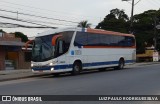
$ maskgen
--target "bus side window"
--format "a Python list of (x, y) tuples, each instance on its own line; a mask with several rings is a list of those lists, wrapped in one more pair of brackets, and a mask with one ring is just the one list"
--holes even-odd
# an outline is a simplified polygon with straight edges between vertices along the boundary
[(87, 38), (88, 40), (87, 34), (88, 36), (88, 33), (82, 32), (77, 32), (74, 43), (74, 46), (86, 46), (88, 42), (88, 41)]
[(64, 42), (65, 41), (61, 40), (59, 42), (59, 49), (58, 47), (59, 54), (63, 54), (64, 52)]
[(134, 38), (132, 37), (125, 37), (126, 46), (134, 46), (135, 45), (134, 42)]

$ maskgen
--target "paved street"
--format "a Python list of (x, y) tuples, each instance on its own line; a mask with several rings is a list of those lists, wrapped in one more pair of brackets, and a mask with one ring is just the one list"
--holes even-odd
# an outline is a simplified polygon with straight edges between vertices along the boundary
[(1, 82), (0, 83), (0, 94), (3, 95), (11, 94), (14, 95), (16, 94), (21, 95), (160, 95), (160, 82), (159, 84), (160, 78), (160, 67), (159, 63), (154, 65), (139, 66), (126, 68), (123, 70), (109, 70), (102, 72), (95, 71), (89, 72), (85, 72), (77, 76), (63, 75), (62, 75), (58, 77), (54, 77), (51, 75), (39, 77), (31, 78), (16, 80)]

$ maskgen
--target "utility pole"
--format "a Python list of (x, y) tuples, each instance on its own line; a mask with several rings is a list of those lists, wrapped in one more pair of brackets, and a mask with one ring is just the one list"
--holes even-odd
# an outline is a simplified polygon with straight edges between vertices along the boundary
[(153, 37), (154, 44), (155, 51), (157, 48), (157, 37), (158, 37), (157, 33), (157, 29), (159, 29), (159, 25), (157, 25), (157, 21), (159, 21), (159, 19), (157, 17), (156, 12), (151, 12), (152, 17), (153, 15), (152, 19), (154, 23), (154, 39)]
[(154, 18), (153, 16), (154, 24), (154, 46), (157, 51), (157, 48), (158, 40), (157, 40), (159, 37), (157, 33), (157, 29), (160, 29), (160, 26), (157, 21), (159, 21), (159, 19), (157, 17), (156, 13), (154, 13)]
[[(133, 18), (134, 10), (134, 6), (141, 0), (139, 0), (135, 5), (134, 0), (132, 0), (132, 4), (131, 13), (130, 22), (131, 20), (130, 27), (130, 31), (132, 34), (133, 30)], [(124, 1), (131, 1), (129, 0), (121, 0)]]
[(154, 46), (156, 50), (157, 48), (157, 41), (156, 28), (157, 24), (156, 20), (156, 16), (154, 16), (153, 20), (154, 18)]
[(131, 32), (133, 32), (133, 19), (134, 7), (134, 0), (132, 0), (132, 4), (131, 15), (131, 25), (130, 23)]

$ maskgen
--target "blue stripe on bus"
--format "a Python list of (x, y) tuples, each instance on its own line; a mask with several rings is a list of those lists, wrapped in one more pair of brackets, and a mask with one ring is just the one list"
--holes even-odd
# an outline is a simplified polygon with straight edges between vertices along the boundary
[(41, 67), (32, 67), (32, 69), (36, 71), (37, 69), (37, 71), (46, 70), (50, 70), (52, 68), (49, 66), (45, 66)]
[(54, 66), (55, 71), (56, 70), (61, 69), (66, 69), (74, 67), (73, 66), (73, 64), (68, 64), (70, 65), (58, 65)]
[(118, 64), (119, 61), (110, 61), (106, 62), (99, 62), (87, 63), (83, 64), (83, 67), (98, 66), (103, 65), (105, 65)]
[(37, 69), (37, 71), (44, 70), (51, 70), (51, 68), (54, 68), (54, 70), (65, 69), (72, 68), (72, 64), (68, 65), (60, 65), (50, 66), (36, 67), (32, 67), (32, 69), (36, 71)]
[[(73, 66), (73, 64), (68, 64), (70, 65), (65, 64), (67, 65), (60, 65), (50, 66), (36, 67), (31, 68), (34, 70), (51, 70), (49, 69), (54, 68), (54, 70), (66, 69), (74, 67)], [(110, 61), (106, 62), (97, 62), (89, 63), (85, 63), (84, 62), (83, 67), (88, 67), (95, 66), (108, 65), (117, 64), (120, 62), (118, 61)], [(132, 63), (136, 61), (133, 60), (126, 60), (125, 63)]]

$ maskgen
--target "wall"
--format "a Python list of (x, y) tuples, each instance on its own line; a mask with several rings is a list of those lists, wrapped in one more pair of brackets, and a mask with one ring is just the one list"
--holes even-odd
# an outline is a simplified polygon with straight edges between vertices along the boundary
[(25, 59), (24, 50), (23, 52), (22, 50), (18, 52), (19, 57), (18, 60), (18, 68), (16, 69), (30, 69), (31, 68), (30, 65), (31, 67), (31, 62), (26, 62)]
[(0, 70), (4, 70), (5, 68), (5, 61), (4, 63), (5, 59), (5, 51), (1, 45), (0, 48)]

